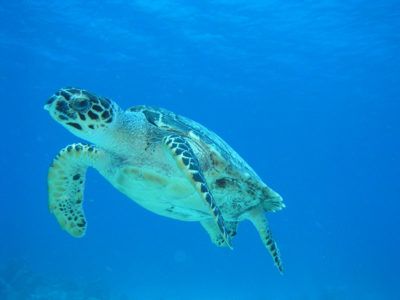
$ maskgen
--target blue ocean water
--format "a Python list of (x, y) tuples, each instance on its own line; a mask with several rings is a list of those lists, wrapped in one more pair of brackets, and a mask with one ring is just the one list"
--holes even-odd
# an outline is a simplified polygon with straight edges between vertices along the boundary
[[(39, 1), (17, 0), (0, 2), (0, 83), (2, 113), (0, 219), (0, 299), (330, 299), (400, 299), (399, 282), (400, 138), (400, 4), (396, 1), (225, 1), (114, 0), (96, 1)], [(64, 86), (76, 86), (113, 99), (125, 108), (141, 104), (159, 106), (196, 120), (216, 132), (241, 154), (267, 183), (284, 197), (287, 208), (268, 217), (285, 265), (285, 274), (280, 276), (252, 225), (246, 221), (240, 224), (233, 251), (215, 247), (199, 224), (175, 221), (148, 212), (118, 192), (92, 169), (88, 174), (85, 195), (85, 209), (89, 225), (85, 238), (74, 239), (61, 229), (47, 207), (47, 173), (50, 162), (63, 146), (79, 140), (53, 121), (43, 109), (44, 103), (53, 92)]]

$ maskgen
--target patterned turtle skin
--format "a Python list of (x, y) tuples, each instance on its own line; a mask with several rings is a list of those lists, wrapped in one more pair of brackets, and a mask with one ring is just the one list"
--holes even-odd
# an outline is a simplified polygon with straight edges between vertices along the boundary
[(51, 117), (75, 135), (91, 144), (71, 144), (60, 151), (51, 164), (48, 176), (49, 208), (63, 229), (76, 238), (85, 235), (87, 224), (83, 208), (83, 199), (86, 171), (90, 167), (95, 169), (118, 190), (143, 207), (159, 215), (184, 221), (199, 221), (216, 245), (231, 247), (231, 240), (236, 234), (238, 222), (249, 219), (256, 227), (263, 243), (270, 253), (277, 268), (283, 274), (283, 268), (277, 244), (273, 238), (266, 217), (266, 212), (274, 212), (285, 208), (281, 196), (267, 186), (247, 163), (224, 141), (217, 135), (198, 123), (167, 110), (148, 106), (136, 106), (124, 110), (111, 100), (77, 88), (63, 88), (50, 97), (45, 106)]

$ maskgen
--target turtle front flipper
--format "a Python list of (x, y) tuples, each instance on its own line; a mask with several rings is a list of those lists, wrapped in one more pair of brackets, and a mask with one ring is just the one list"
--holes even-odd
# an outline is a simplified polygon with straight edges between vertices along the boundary
[(273, 238), (264, 210), (257, 207), (248, 213), (248, 218), (253, 224), (256, 228), (262, 241), (264, 245), (267, 249), (272, 257), (274, 261), (275, 266), (276, 266), (282, 275), (284, 271), (282, 262), (277, 244)]
[(216, 224), (226, 244), (231, 248), (230, 236), (225, 226), (224, 220), (220, 210), (217, 205), (204, 177), (199, 162), (190, 145), (183, 137), (176, 135), (169, 135), (164, 138), (163, 141), (176, 161), (178, 166), (186, 175), (195, 188), (198, 193), (205, 203), (208, 206)]
[(50, 212), (54, 214), (61, 227), (74, 237), (81, 237), (85, 234), (86, 226), (86, 222), (82, 205), (85, 179), (87, 168), (94, 165), (97, 160), (103, 156), (101, 151), (93, 146), (89, 145), (84, 145), (79, 143), (70, 145), (61, 150), (52, 163), (49, 169), (48, 176), (48, 183), (49, 205)]

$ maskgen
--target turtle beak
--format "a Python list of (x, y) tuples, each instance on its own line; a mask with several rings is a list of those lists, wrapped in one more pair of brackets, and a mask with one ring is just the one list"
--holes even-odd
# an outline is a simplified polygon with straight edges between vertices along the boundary
[(54, 95), (50, 97), (44, 106), (44, 109), (48, 111), (49, 111), (51, 104), (55, 101), (57, 97)]

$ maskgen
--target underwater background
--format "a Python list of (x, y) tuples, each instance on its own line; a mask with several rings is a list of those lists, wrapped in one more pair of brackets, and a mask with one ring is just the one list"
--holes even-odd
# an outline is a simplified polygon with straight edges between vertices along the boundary
[[(0, 164), (0, 299), (359, 299), (400, 299), (399, 223), (400, 197), (400, 5), (398, 1), (226, 1), (111, 0), (105, 1), (15, 1), (0, 1), (0, 81), (2, 130)], [(54, 122), (43, 108), (44, 103), (58, 88), (76, 86), (113, 99), (123, 108), (141, 104), (160, 106), (198, 121), (221, 136), (252, 166), (265, 182), (283, 196), (287, 207), (278, 213), (268, 215), (271, 227), (280, 248), (286, 274), (280, 275), (250, 222), (240, 223), (233, 250), (215, 247), (199, 224), (168, 219), (145, 210), (118, 192), (94, 170), (88, 171), (84, 205), (89, 225), (85, 238), (74, 239), (61, 229), (47, 208), (47, 171), (51, 161), (61, 148), (79, 139)]]

